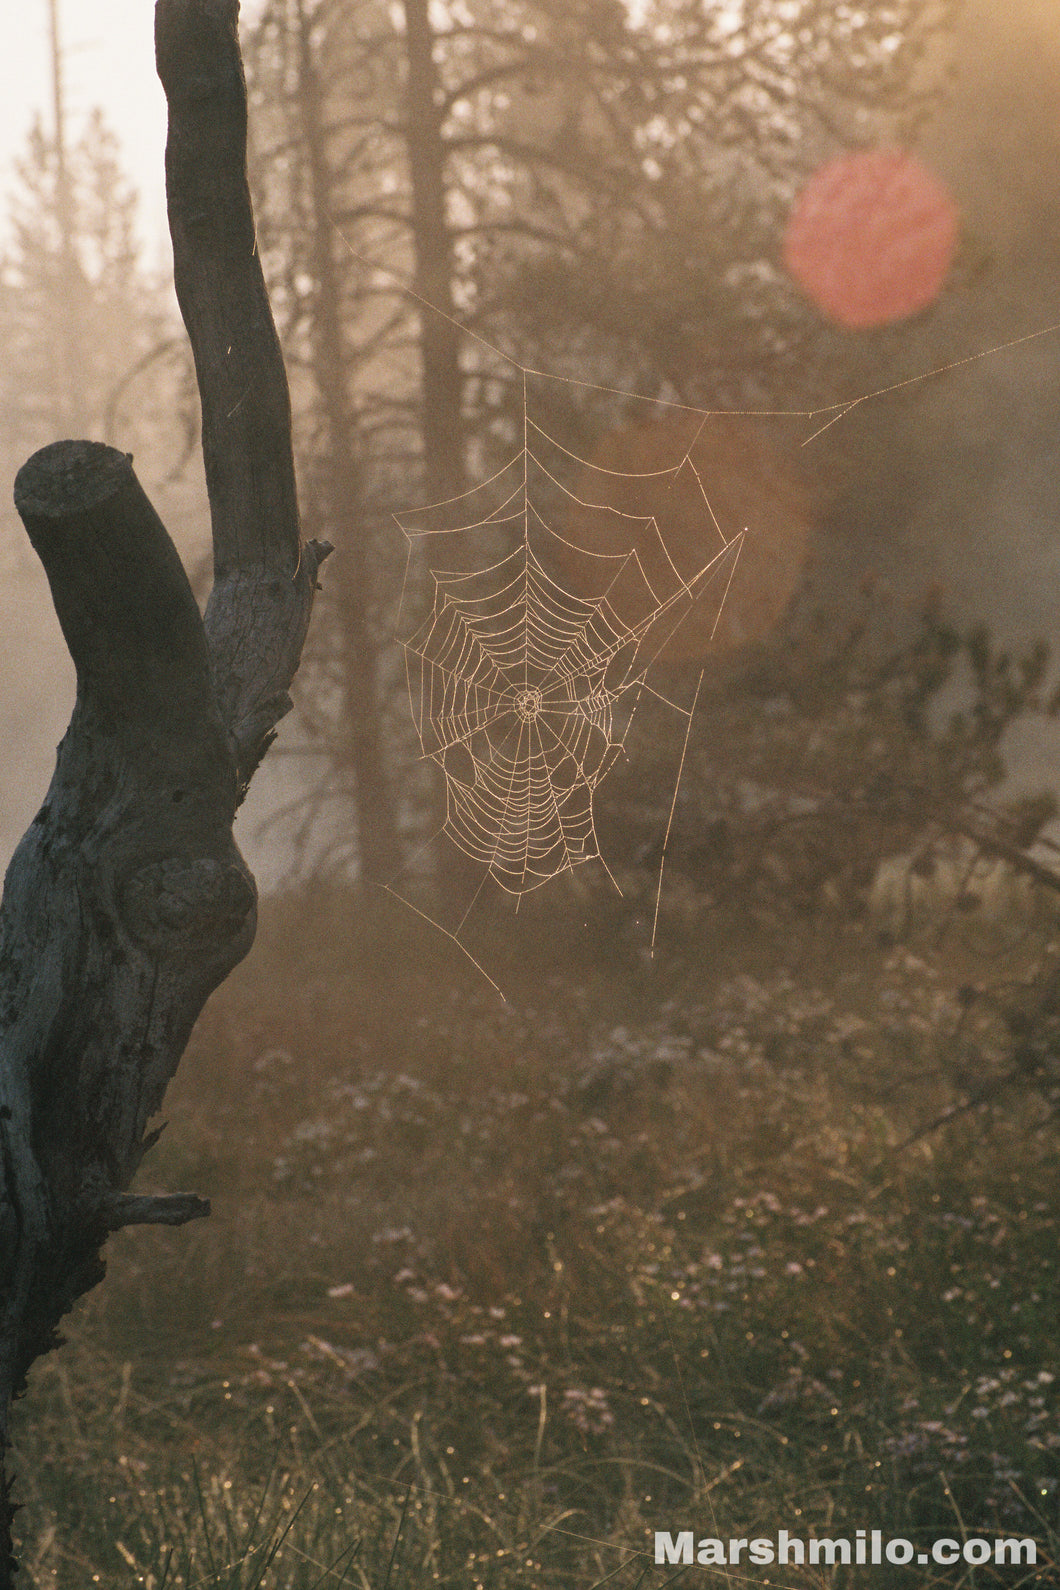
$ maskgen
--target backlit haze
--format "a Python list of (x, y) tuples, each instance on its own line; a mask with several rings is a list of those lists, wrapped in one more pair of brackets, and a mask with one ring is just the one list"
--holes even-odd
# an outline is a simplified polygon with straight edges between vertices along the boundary
[[(165, 100), (153, 66), (153, 0), (58, 0), (67, 138), (75, 142), (91, 109), (98, 104), (121, 141), (123, 160), (128, 174), (141, 196), (141, 231), (150, 263), (157, 262), (164, 240), (164, 181), (162, 163), (165, 135)], [(23, 153), (33, 120), (39, 116), (49, 137), (54, 128), (48, 0), (28, 0), (23, 6), (12, 7), (3, 30), (3, 48), (0, 54), (0, 190), (3, 225), (6, 229), (6, 200), (16, 180), (12, 163)]]
[[(1007, 643), (1024, 645), (1041, 634), (1055, 640), (1059, 622), (1056, 482), (1060, 475), (1055, 412), (1057, 342), (1048, 336), (955, 371), (947, 381), (911, 390), (909, 403), (863, 407), (837, 432), (849, 442), (853, 483), (823, 532), (818, 563), (826, 601), (859, 589), (869, 545), (873, 571), (911, 603), (933, 580), (963, 618), (985, 618)], [(953, 71), (916, 152), (951, 194), (962, 224), (959, 268), (937, 322), (898, 328), (909, 335), (908, 369), (922, 372), (933, 364), (932, 326), (961, 356), (1000, 346), (1060, 322), (1052, 215), (1043, 223), (1043, 188), (1055, 206), (1056, 129), (1060, 124), (1060, 43), (1055, 0), (966, 0), (957, 39)], [(165, 103), (153, 66), (153, 0), (58, 0), (67, 143), (74, 146), (96, 105), (119, 137), (125, 173), (140, 195), (139, 229), (147, 268), (164, 274), (170, 269), (164, 205)], [(73, 696), (68, 664), (43, 580), (12, 509), (9, 479), (0, 490), (0, 556), (6, 588), (0, 633), (0, 754), (13, 745), (0, 786), (0, 849), (6, 858), (43, 795)], [(14, 167), (36, 117), (50, 138), (54, 130), (49, 0), (7, 0), (0, 35), (0, 247), (4, 248), (9, 197), (18, 184)], [(185, 552), (206, 525), (202, 496), (190, 480), (191, 509), (160, 499), (162, 514)], [(1055, 785), (1058, 748), (1038, 738), (1013, 750), (1029, 782)], [(874, 333), (853, 330), (863, 357), (865, 391), (878, 385)], [(255, 800), (268, 804), (267, 780), (281, 778), (275, 758), (257, 783)], [(749, 501), (733, 506), (734, 526), (745, 523)], [(258, 0), (243, 0), (244, 22), (258, 11)]]

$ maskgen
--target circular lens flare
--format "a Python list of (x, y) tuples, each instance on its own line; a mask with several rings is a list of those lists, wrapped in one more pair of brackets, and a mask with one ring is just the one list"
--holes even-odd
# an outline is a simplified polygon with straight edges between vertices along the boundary
[(793, 208), (784, 238), (784, 263), (791, 276), (828, 317), (847, 330), (870, 329), (900, 321), (928, 307), (936, 299), (950, 270), (958, 238), (959, 213), (947, 190), (918, 158), (898, 149), (876, 149), (844, 155), (822, 166), (804, 187)]

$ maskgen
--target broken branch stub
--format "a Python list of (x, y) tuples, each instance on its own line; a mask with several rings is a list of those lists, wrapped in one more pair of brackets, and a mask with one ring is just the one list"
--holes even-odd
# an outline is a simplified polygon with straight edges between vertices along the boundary
[(159, 0), (155, 16), (158, 64), (170, 107), (167, 184), (178, 296), (196, 360), (215, 551), (215, 587), (203, 622), (177, 553), (123, 453), (94, 442), (57, 442), (33, 455), (16, 478), (16, 504), (44, 568), (77, 675), (76, 703), (46, 800), (11, 861), (0, 906), (0, 1590), (12, 1582), (11, 1505), (2, 1463), (10, 1408), (34, 1359), (56, 1343), (57, 1322), (103, 1274), (101, 1249), (108, 1232), (133, 1224), (181, 1224), (209, 1211), (195, 1194), (131, 1194), (126, 1190), (157, 1133), (148, 1131), (204, 1000), (250, 948), (257, 916), (254, 882), (231, 836), (236, 807), (289, 702), (326, 544), (300, 543), (286, 378), (257, 257), (245, 170), (246, 103), (233, 0)]
[[(235, 757), (214, 697), (203, 625), (179, 557), (123, 454), (96, 443), (60, 442), (34, 455), (16, 477), (16, 504), (47, 574), (57, 613), (77, 671), (77, 699), (45, 803), (11, 859), (0, 909), (0, 1137), (11, 1235), (0, 1258), (0, 1391), (5, 1409), (35, 1357), (52, 1345), (60, 1315), (103, 1274), (98, 1251), (107, 1232), (123, 1222), (120, 1200), (151, 1140), (146, 1134), (204, 1000), (250, 947), (255, 925), (255, 885), (231, 837), (239, 786)], [(204, 1208), (185, 1203), (188, 1219)], [(126, 1210), (142, 1222), (145, 1209)]]

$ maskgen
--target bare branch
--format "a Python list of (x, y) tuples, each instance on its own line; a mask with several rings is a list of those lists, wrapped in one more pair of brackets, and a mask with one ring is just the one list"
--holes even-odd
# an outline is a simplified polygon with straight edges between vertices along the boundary
[(300, 659), (319, 565), (330, 549), (325, 543), (300, 543), (288, 387), (257, 251), (246, 169), (246, 90), (236, 31), (238, 0), (160, 0), (156, 8), (156, 58), (170, 110), (166, 158), (167, 194), (177, 296), (192, 347), (203, 405), (203, 449), (213, 528), (215, 583), (205, 615), (214, 679), (223, 717), (233, 738), (241, 782), (244, 789), (270, 742), (276, 723), (290, 708), (289, 686)]

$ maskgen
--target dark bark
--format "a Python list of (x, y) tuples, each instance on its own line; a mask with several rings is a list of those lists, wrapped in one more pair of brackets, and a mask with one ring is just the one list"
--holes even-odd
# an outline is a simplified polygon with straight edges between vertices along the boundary
[[(77, 675), (77, 699), (47, 798), (8, 867), (0, 918), (0, 1456), (7, 1445), (10, 1407), (35, 1359), (57, 1343), (58, 1321), (103, 1275), (101, 1249), (108, 1232), (133, 1224), (181, 1224), (209, 1211), (196, 1195), (131, 1195), (126, 1191), (156, 1134), (148, 1129), (204, 1001), (251, 946), (257, 913), (254, 882), (231, 837), (235, 810), (289, 700), (325, 546), (299, 541), (286, 380), (257, 257), (245, 170), (246, 102), (236, 28), (237, 0), (159, 0), (155, 15), (158, 65), (170, 106), (167, 182), (178, 297), (192, 344), (203, 404), (203, 437), (215, 548), (215, 585), (203, 623), (176, 551), (123, 454), (95, 442), (59, 442), (34, 455), (16, 477), (16, 504), (45, 570)], [(13, 1574), (9, 1488), (0, 1472), (0, 1588)]]
[(411, 222), (415, 261), (414, 284), (420, 303), (421, 388), (425, 494), (428, 502), (444, 501), (466, 490), (462, 417), (463, 380), (460, 365), (460, 332), (453, 295), (455, 268), (452, 238), (446, 217), (447, 147), (443, 132), (444, 107), (427, 0), (403, 0), (406, 36), (407, 86), (407, 140), (412, 202)]
[(343, 652), (347, 709), (344, 725), (358, 821), (358, 845), (362, 882), (386, 882), (400, 869), (400, 856), (381, 728), (377, 652), (369, 620), (372, 584), (365, 525), (354, 521), (363, 490), (358, 463), (359, 439), (348, 387), (351, 362), (341, 307), (340, 276), (334, 253), (339, 241), (331, 215), (330, 181), (321, 86), (312, 55), (309, 20), (302, 0), (296, 0), (299, 104), (308, 170), (312, 220), (311, 259), (316, 289), (311, 327), (313, 374), (320, 396), (325, 428), (321, 481), (328, 526), (342, 534), (340, 568), (334, 594)]
[(273, 725), (291, 706), (287, 691), (301, 652), (320, 557), (299, 540), (288, 386), (257, 251), (246, 171), (246, 91), (236, 35), (237, 4), (230, 0), (159, 0), (156, 10), (156, 61), (171, 109), (165, 168), (177, 296), (192, 346), (203, 409), (203, 450), (213, 529), (215, 580), (205, 619), (219, 701), (234, 736), (241, 780), (248, 781), (271, 739)]
[[(429, 0), (403, 0), (407, 81), (405, 137), (409, 168), (415, 292), (419, 301), (421, 382), (420, 389), (424, 501), (433, 504), (459, 497), (468, 488), (464, 464), (463, 381), (460, 359), (462, 332), (458, 324), (453, 289), (455, 270), (453, 239), (446, 212), (449, 177), (444, 123), (447, 112), (435, 52), (435, 37), (429, 14)], [(446, 847), (442, 855), (440, 882), (459, 899), (467, 882), (467, 860), (456, 847)], [(441, 829), (447, 814), (446, 791), (440, 768), (429, 764), (431, 825)], [(430, 575), (418, 554), (408, 570), (411, 584), (429, 585)]]

